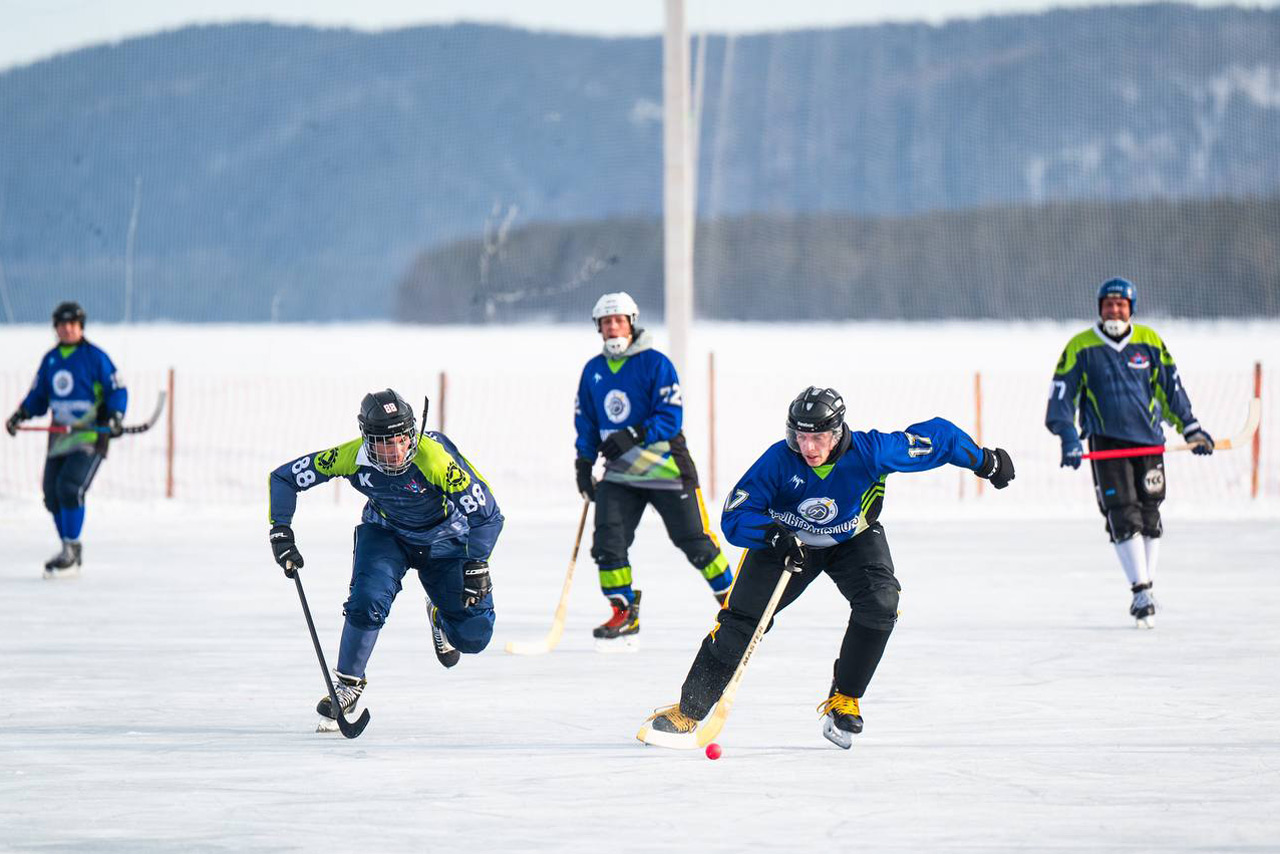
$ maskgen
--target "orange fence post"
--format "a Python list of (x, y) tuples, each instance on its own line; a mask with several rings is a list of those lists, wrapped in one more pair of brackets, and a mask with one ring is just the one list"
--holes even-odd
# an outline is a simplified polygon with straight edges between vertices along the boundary
[(168, 406), (167, 415), (166, 466), (166, 485), (165, 496), (170, 499), (174, 497), (174, 462), (175, 440), (174, 400), (175, 374), (174, 368), (170, 367), (168, 372), (167, 391)]
[[(1256, 500), (1259, 490), (1259, 477), (1261, 442), (1261, 425), (1254, 434), (1252, 441), (1251, 497)], [(1260, 361), (1256, 361), (1254, 368), (1254, 398), (1261, 398), (1262, 388), (1262, 367)]]

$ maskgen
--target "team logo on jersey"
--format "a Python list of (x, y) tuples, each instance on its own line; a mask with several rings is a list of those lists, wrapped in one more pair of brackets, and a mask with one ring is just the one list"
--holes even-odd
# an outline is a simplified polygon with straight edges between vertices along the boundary
[(908, 443), (908, 455), (913, 458), (927, 455), (933, 452), (932, 441), (929, 437), (921, 436), (910, 433), (905, 433)]
[(625, 392), (619, 389), (612, 389), (606, 395), (604, 401), (604, 407), (606, 415), (613, 423), (620, 424), (628, 418), (631, 412), (631, 405), (628, 397)]
[(809, 498), (800, 503), (797, 508), (800, 515), (815, 525), (824, 525), (834, 520), (838, 513), (838, 505), (833, 499), (825, 497)]
[(315, 461), (315, 467), (323, 473), (327, 474), (331, 472), (336, 462), (338, 454), (338, 448), (334, 447), (316, 456)]
[(466, 487), (468, 483), (468, 476), (460, 467), (456, 462), (451, 461), (448, 465), (445, 474), (445, 483), (450, 491), (458, 491)]
[(793, 475), (790, 480), (790, 483), (797, 489), (803, 489), (805, 485), (805, 480), (801, 476), (797, 475)]
[(1131, 369), (1142, 370), (1150, 367), (1150, 360), (1143, 354), (1139, 352), (1132, 354), (1129, 358), (1127, 364)]
[(1145, 491), (1150, 494), (1156, 494), (1164, 491), (1165, 481), (1164, 474), (1162, 469), (1152, 469), (1145, 474), (1143, 483)]
[(64, 397), (70, 394), (74, 388), (74, 378), (71, 372), (64, 369), (54, 372), (52, 379), (52, 388), (56, 395)]
[(405, 490), (415, 494), (421, 494), (426, 491), (424, 485), (419, 483), (416, 479), (411, 479), (408, 483), (402, 484), (402, 488)]

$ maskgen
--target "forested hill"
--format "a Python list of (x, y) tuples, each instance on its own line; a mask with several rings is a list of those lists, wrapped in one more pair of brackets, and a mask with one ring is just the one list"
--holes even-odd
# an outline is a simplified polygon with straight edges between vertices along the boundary
[[(661, 43), (659, 37), (611, 39), (472, 25), (422, 27), (376, 34), (257, 24), (189, 28), (79, 51), (0, 74), (0, 258), (9, 308), (21, 320), (43, 319), (50, 292), (82, 297), (99, 318), (207, 320), (328, 319), (390, 316), (396, 286), (419, 255), (447, 243), (530, 224), (657, 216), (661, 206)], [(897, 217), (1022, 204), (1268, 196), (1280, 191), (1280, 11), (1159, 5), (1085, 9), (930, 25), (888, 25), (708, 39), (702, 92), (698, 200), (704, 219), (820, 214)]]

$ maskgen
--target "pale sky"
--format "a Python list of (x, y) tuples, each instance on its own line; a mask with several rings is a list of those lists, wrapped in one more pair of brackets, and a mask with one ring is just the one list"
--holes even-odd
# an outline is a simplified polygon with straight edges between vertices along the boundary
[[(193, 24), (247, 20), (378, 30), (462, 20), (511, 24), (528, 28), (619, 35), (655, 34), (662, 29), (664, 0), (387, 0), (112, 0), (0, 0), (0, 71), (74, 49)], [(955, 18), (1042, 10), (1052, 7), (1100, 5), (1092, 0), (855, 0), (686, 0), (686, 16), (690, 31), (743, 32), (899, 21), (925, 21), (936, 23)], [(1247, 0), (1235, 5), (1275, 7), (1280, 0)], [(1196, 0), (1195, 6), (1229, 5), (1217, 0)]]

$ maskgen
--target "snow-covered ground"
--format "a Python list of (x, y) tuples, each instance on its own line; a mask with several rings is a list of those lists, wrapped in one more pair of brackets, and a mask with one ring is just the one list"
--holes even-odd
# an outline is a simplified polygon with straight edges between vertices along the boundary
[[(1155, 632), (1129, 627), (1127, 589), (1097, 521), (936, 523), (912, 518), (887, 526), (903, 590), (901, 621), (863, 705), (868, 728), (847, 753), (823, 741), (814, 707), (825, 695), (847, 612), (833, 585), (819, 580), (779, 621), (752, 662), (721, 742), (722, 760), (646, 747), (632, 737), (652, 708), (673, 701), (714, 606), (704, 586), (646, 516), (633, 558), (645, 605), (641, 652), (607, 657), (593, 652), (588, 630), (605, 614), (589, 560), (580, 561), (565, 641), (549, 656), (519, 659), (501, 652), (506, 640), (539, 637), (547, 628), (570, 549), (574, 519), (548, 514), (513, 517), (493, 561), (499, 621), (491, 648), (447, 672), (434, 661), (417, 582), (407, 579), (368, 671), (371, 724), (358, 741), (314, 734), (312, 707), (324, 689), (293, 587), (272, 564), (261, 521), (224, 507), (192, 514), (179, 505), (98, 502), (86, 531), (86, 571), (76, 580), (41, 582), (38, 565), (54, 548), (49, 524), (36, 507), (5, 505), (0, 573), (0, 633), (7, 690), (0, 712), (0, 851), (255, 851), (352, 850), (633, 851), (1274, 851), (1280, 828), (1273, 801), (1280, 786), (1280, 681), (1274, 665), (1280, 652), (1280, 529), (1271, 522), (1171, 523), (1157, 586), (1162, 607)], [(305, 502), (297, 523), (308, 596), (331, 663), (348, 575), (352, 508)]]
[[(550, 656), (522, 660), (502, 653), (505, 640), (540, 637), (548, 626), (574, 536), (571, 403), (581, 365), (598, 347), (590, 325), (467, 329), (378, 325), (292, 327), (94, 326), (88, 332), (113, 355), (132, 387), (131, 421), (146, 414), (171, 365), (175, 370), (175, 498), (163, 499), (167, 429), (117, 442), (89, 496), (83, 578), (44, 583), (38, 572), (56, 541), (39, 501), (40, 438), (0, 436), (0, 642), (8, 691), (0, 709), (0, 851), (316, 850), (693, 851), (860, 849), (883, 851), (1276, 851), (1280, 822), (1272, 804), (1280, 787), (1280, 676), (1280, 430), (1276, 432), (1280, 323), (1161, 323), (1201, 419), (1219, 437), (1242, 421), (1256, 360), (1265, 366), (1261, 497), (1251, 498), (1248, 450), (1202, 459), (1170, 454), (1165, 550), (1156, 590), (1162, 606), (1154, 633), (1129, 628), (1127, 588), (1097, 516), (1087, 473), (1059, 470), (1056, 442), (1041, 426), (1048, 378), (1063, 344), (1082, 324), (837, 324), (805, 327), (700, 324), (686, 376), (686, 428), (712, 507), (764, 447), (779, 438), (786, 402), (808, 383), (832, 384), (845, 393), (853, 426), (895, 429), (939, 413), (1013, 453), (1019, 479), (999, 494), (956, 469), (890, 478), (884, 516), (903, 588), (902, 620), (863, 706), (868, 728), (847, 753), (823, 741), (814, 707), (825, 695), (847, 610), (831, 584), (819, 581), (784, 615), (752, 662), (716, 761), (642, 746), (632, 736), (652, 708), (671, 702), (713, 613), (712, 597), (647, 515), (632, 555), (645, 605), (641, 652), (614, 657), (594, 653), (588, 631), (606, 615), (584, 545), (564, 644)], [(417, 583), (408, 579), (371, 663), (368, 730), (355, 742), (311, 732), (322, 682), (294, 590), (271, 561), (266, 539), (265, 474), (281, 461), (355, 436), (354, 414), (362, 393), (391, 384), (415, 403), (429, 393), (438, 425), (440, 372), (447, 374), (446, 429), (491, 481), (509, 519), (493, 564), (500, 620), (492, 648), (447, 673), (434, 661)], [(330, 662), (336, 651), (359, 496), (342, 484), (303, 495), (296, 523), (309, 597)], [(47, 327), (0, 327), (0, 406), (15, 406), (51, 337)], [(716, 438), (709, 429), (708, 351), (716, 357)], [(983, 415), (977, 419), (974, 373), (982, 373)]]

